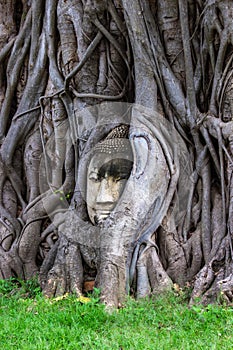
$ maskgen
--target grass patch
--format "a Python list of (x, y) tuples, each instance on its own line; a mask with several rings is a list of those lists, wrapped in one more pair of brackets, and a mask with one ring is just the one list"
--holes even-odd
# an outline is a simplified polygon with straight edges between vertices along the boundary
[(197, 305), (190, 308), (184, 300), (184, 296), (173, 293), (155, 299), (136, 301), (129, 299), (125, 308), (110, 313), (106, 312), (104, 306), (98, 303), (98, 296), (95, 296), (87, 303), (72, 296), (50, 300), (42, 296), (35, 281), (28, 283), (12, 280), (8, 281), (0, 281), (0, 345), (2, 350), (67, 350), (108, 349), (114, 350), (169, 349), (187, 350), (199, 349), (233, 349), (233, 309), (222, 306), (212, 305), (205, 308)]

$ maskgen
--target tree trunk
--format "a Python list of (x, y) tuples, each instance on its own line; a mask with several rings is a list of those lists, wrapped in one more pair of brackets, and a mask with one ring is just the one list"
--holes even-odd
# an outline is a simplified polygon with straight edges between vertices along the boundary
[[(233, 240), (232, 203), (233, 183), (232, 170), (233, 156), (232, 123), (233, 105), (233, 55), (233, 10), (231, 1), (136, 0), (132, 2), (124, 0), (76, 0), (0, 1), (0, 109), (1, 156), (0, 163), (0, 278), (18, 277), (27, 279), (38, 273), (44, 294), (51, 296), (72, 292), (82, 295), (86, 282), (91, 281), (101, 290), (101, 300), (109, 306), (121, 306), (127, 293), (139, 297), (164, 292), (177, 282), (181, 287), (188, 284), (193, 286), (192, 303), (198, 296), (204, 303), (213, 302), (220, 294), (227, 302), (232, 302), (233, 294)], [(108, 210), (97, 203), (98, 210), (91, 203), (95, 187), (100, 189), (106, 179), (99, 171), (109, 164), (132, 164), (126, 175), (125, 165), (109, 168), (113, 178), (116, 172), (118, 177), (108, 190), (116, 188), (114, 205), (108, 201)], [(95, 159), (101, 166), (93, 177), (88, 175)], [(90, 213), (102, 209), (102, 219)], [(93, 182), (91, 190), (87, 189), (89, 180)]]

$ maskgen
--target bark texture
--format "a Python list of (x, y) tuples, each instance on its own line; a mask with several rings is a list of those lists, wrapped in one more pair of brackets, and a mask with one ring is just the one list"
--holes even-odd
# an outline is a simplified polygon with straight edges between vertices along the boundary
[[(212, 302), (220, 295), (230, 303), (233, 298), (233, 175), (233, 76), (233, 4), (231, 0), (214, 1), (174, 0), (56, 0), (6, 1), (0, 0), (0, 141), (0, 279), (15, 276), (27, 279), (38, 273), (45, 295), (52, 296), (68, 292), (83, 293), (85, 282), (92, 281), (101, 289), (102, 300), (109, 306), (120, 306), (128, 293), (141, 297), (162, 292), (177, 283), (183, 287), (187, 282), (193, 286), (191, 301), (198, 297), (205, 303)], [(86, 167), (93, 147), (119, 124), (129, 124), (129, 137), (133, 153), (133, 168), (122, 196), (114, 210), (101, 226), (93, 226), (88, 218), (85, 200)]]

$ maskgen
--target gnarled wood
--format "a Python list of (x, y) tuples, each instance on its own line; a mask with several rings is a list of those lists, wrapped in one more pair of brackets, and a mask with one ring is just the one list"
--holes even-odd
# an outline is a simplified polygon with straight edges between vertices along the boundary
[[(219, 1), (139, 0), (134, 1), (120, 0), (76, 0), (4, 1), (0, 1), (0, 135), (1, 143), (0, 166), (0, 278), (18, 277), (29, 278), (36, 273), (40, 275), (41, 285), (46, 295), (51, 296), (69, 292), (82, 293), (86, 280), (101, 289), (101, 299), (109, 306), (121, 306), (127, 293), (141, 297), (162, 292), (175, 283), (182, 285), (193, 283), (192, 303), (197, 296), (205, 303), (215, 300), (219, 293), (228, 301), (232, 303), (233, 213), (233, 183), (232, 170), (233, 158), (232, 123), (233, 21), (232, 1), (228, 0)], [(108, 218), (98, 227), (90, 223), (86, 203), (86, 172), (94, 147), (121, 123), (129, 127), (129, 138), (133, 154), (133, 167), (121, 198)]]

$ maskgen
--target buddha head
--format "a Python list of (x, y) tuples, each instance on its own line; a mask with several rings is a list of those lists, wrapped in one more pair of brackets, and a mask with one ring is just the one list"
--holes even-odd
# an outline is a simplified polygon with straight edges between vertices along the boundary
[(125, 125), (120, 125), (112, 130), (108, 136), (94, 147), (87, 170), (87, 182), (86, 195), (87, 209), (90, 220), (95, 225), (97, 225), (104, 221), (110, 214), (113, 210), (122, 194), (126, 183), (131, 173), (133, 161), (132, 151), (128, 137), (128, 127)]

